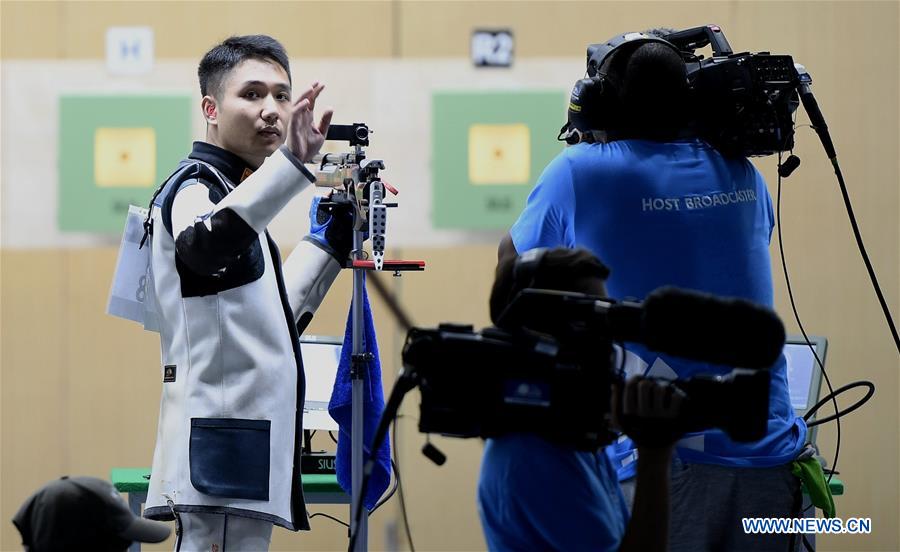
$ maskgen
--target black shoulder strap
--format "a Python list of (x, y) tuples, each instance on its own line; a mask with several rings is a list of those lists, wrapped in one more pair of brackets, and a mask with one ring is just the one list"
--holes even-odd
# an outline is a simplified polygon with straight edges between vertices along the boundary
[(153, 229), (152, 212), (154, 207), (164, 208), (164, 224), (171, 235), (172, 231), (170, 215), (166, 218), (164, 206), (174, 201), (174, 194), (187, 179), (194, 177), (199, 180), (202, 176), (207, 176), (209, 182), (218, 185), (225, 196), (230, 192), (234, 187), (222, 173), (212, 165), (204, 161), (190, 158), (181, 161), (175, 171), (169, 175), (157, 189), (151, 199), (148, 209), (148, 213), (143, 225), (144, 233), (139, 247), (143, 246), (148, 236), (152, 236)]
[(151, 237), (153, 232), (152, 223), (152, 211), (158, 196), (164, 190), (171, 179), (184, 170), (188, 163), (187, 159), (181, 161), (174, 171), (169, 176), (165, 178), (155, 191), (149, 202), (147, 215), (143, 223), (144, 232), (139, 245), (139, 249), (143, 247), (149, 235)]

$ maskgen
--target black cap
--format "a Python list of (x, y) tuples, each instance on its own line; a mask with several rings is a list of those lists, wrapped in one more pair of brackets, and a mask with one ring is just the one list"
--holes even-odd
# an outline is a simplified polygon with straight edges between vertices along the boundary
[(166, 524), (141, 518), (134, 515), (120, 494), (109, 482), (93, 477), (64, 477), (47, 484), (28, 498), (12, 519), (22, 536), (23, 544), (32, 552), (72, 550), (123, 551), (134, 541), (156, 543), (164, 540), (170, 535), (170, 528)]

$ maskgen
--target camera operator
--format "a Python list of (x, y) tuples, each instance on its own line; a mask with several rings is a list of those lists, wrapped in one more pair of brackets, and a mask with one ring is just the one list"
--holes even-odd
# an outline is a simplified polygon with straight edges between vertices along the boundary
[[(665, 550), (668, 525), (668, 475), (671, 452), (676, 436), (667, 423), (676, 417), (683, 398), (674, 387), (635, 377), (626, 384), (624, 390), (613, 389), (611, 409), (615, 424), (627, 419), (625, 431), (634, 436), (641, 453), (637, 469), (638, 478), (633, 514), (630, 519), (611, 462), (602, 450), (586, 452), (531, 433), (511, 433), (486, 440), (478, 487), (479, 514), (490, 550), (544, 550), (643, 551)], [(528, 282), (516, 278), (517, 259), (509, 257), (499, 264), (491, 296), (491, 317), (498, 324), (500, 314), (517, 292), (526, 287), (570, 291), (605, 296), (604, 281), (608, 271), (593, 254), (583, 249), (558, 248), (540, 252), (541, 257)], [(591, 356), (598, 370), (608, 369), (601, 355)], [(617, 418), (620, 394), (622, 418)]]
[[(617, 48), (599, 69), (611, 91), (605, 119), (608, 123), (598, 143), (578, 143), (559, 154), (546, 168), (529, 197), (525, 209), (499, 247), (500, 264), (537, 247), (586, 247), (613, 269), (607, 285), (611, 297), (641, 299), (658, 286), (669, 285), (721, 295), (744, 298), (769, 307), (773, 306), (773, 289), (768, 248), (774, 223), (771, 200), (762, 176), (746, 158), (728, 158), (687, 132), (690, 114), (685, 98), (688, 93), (684, 63), (676, 48), (645, 37)], [(789, 535), (746, 535), (741, 528), (741, 517), (789, 517), (800, 485), (788, 466), (804, 446), (806, 426), (790, 407), (784, 356), (771, 369), (768, 433), (762, 440), (737, 444), (717, 429), (687, 435), (677, 444), (672, 466), (672, 519), (669, 545), (673, 551), (740, 550), (787, 550)], [(669, 379), (686, 378), (703, 373), (725, 374), (730, 368), (655, 354), (637, 344), (627, 344), (633, 373)], [(623, 480), (634, 477), (634, 445), (625, 439), (614, 447), (613, 459), (623, 462), (618, 475)]]

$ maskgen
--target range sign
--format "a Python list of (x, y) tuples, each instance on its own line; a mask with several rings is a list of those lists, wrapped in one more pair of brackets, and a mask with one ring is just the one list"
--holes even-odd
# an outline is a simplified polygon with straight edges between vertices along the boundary
[(493, 30), (477, 29), (472, 33), (471, 44), (471, 56), (475, 67), (510, 67), (513, 61), (514, 47), (513, 35), (511, 30)]

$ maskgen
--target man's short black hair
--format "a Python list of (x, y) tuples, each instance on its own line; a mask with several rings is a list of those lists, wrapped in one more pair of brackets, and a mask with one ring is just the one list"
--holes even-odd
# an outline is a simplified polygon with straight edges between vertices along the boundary
[(288, 57), (284, 47), (275, 39), (266, 35), (248, 35), (244, 36), (232, 36), (214, 47), (205, 54), (198, 67), (198, 74), (201, 92), (201, 96), (212, 95), (218, 98), (221, 85), (225, 77), (233, 68), (246, 59), (255, 59), (274, 62), (281, 66), (287, 74), (290, 83), (291, 76)]
[[(687, 123), (686, 115), (688, 111), (686, 69), (684, 61), (678, 52), (664, 44), (656, 43), (645, 43), (632, 50), (626, 50), (615, 54), (607, 69), (608, 75), (618, 84), (622, 115), (623, 127), (620, 132), (626, 137), (666, 140), (675, 138)], [(654, 29), (647, 33), (656, 36), (667, 33), (668, 29)]]
[(522, 289), (528, 287), (561, 291), (582, 292), (588, 291), (577, 287), (583, 283), (583, 278), (594, 277), (604, 280), (609, 276), (610, 270), (592, 253), (588, 249), (558, 247), (546, 251), (541, 257), (528, 280), (516, 277), (516, 264), (519, 258), (511, 255), (500, 260), (496, 269), (495, 279), (490, 296), (490, 311), (491, 319), (496, 325), (500, 316), (508, 305)]

